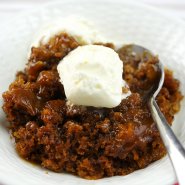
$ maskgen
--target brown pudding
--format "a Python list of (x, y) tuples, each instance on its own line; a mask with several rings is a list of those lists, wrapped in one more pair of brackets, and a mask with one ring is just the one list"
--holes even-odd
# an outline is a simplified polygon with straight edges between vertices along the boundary
[[(150, 86), (156, 82), (157, 72), (155, 68), (158, 58), (146, 54), (142, 59), (135, 56), (130, 52), (128, 47), (124, 47), (118, 50), (120, 57), (124, 63), (124, 69), (123, 78), (127, 81), (132, 93), (128, 98), (123, 100), (119, 106), (111, 109), (75, 106), (69, 105), (66, 100), (63, 87), (59, 81), (59, 77), (56, 68), (59, 61), (72, 50), (79, 45), (74, 39), (66, 34), (62, 34), (52, 38), (47, 45), (42, 45), (38, 48), (32, 48), (31, 56), (27, 65), (24, 71), (17, 74), (16, 79), (10, 86), (8, 91), (3, 94), (4, 102), (3, 108), (10, 123), (10, 128), (16, 144), (16, 149), (20, 156), (29, 161), (35, 162), (48, 169), (58, 172), (68, 172), (89, 179), (95, 179), (117, 175), (125, 175), (134, 171), (145, 167), (151, 163), (163, 157), (167, 153), (162, 142), (155, 124), (152, 119), (146, 101), (146, 95)], [(165, 82), (157, 98), (157, 102), (161, 110), (170, 124), (172, 123), (174, 116), (180, 109), (180, 102), (182, 96), (179, 90), (179, 81), (174, 79), (171, 71), (165, 70)], [(105, 46), (114, 48), (113, 44), (104, 44)]]

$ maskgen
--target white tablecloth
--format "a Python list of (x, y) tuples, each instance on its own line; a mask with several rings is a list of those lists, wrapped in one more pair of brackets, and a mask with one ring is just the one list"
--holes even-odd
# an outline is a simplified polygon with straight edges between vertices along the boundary
[[(9, 21), (13, 17), (24, 11), (28, 11), (28, 10), (43, 4), (44, 3), (51, 1), (52, 0), (0, 0), (0, 28), (2, 28), (4, 24), (5, 23)], [(149, 4), (165, 11), (171, 14), (175, 17), (177, 17), (180, 19), (184, 19), (185, 21), (185, 0), (134, 0), (132, 1), (143, 2)]]

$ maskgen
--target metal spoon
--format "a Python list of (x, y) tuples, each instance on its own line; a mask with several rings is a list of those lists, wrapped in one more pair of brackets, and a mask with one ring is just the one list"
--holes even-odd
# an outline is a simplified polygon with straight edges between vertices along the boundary
[[(152, 92), (149, 95), (148, 101), (152, 116), (157, 125), (161, 137), (163, 141), (169, 156), (177, 178), (180, 184), (181, 185), (185, 185), (185, 150), (182, 145), (179, 141), (170, 127), (166, 119), (163, 114), (160, 110), (157, 104), (155, 99), (161, 89), (164, 82), (164, 69), (161, 63), (160, 62), (155, 66), (157, 67), (159, 71), (160, 76), (159, 74), (158, 84), (152, 88)], [(132, 52), (136, 54), (136, 56), (138, 56), (142, 57), (146, 51), (152, 55), (152, 52), (141, 46), (137, 45), (131, 45), (129, 46)]]

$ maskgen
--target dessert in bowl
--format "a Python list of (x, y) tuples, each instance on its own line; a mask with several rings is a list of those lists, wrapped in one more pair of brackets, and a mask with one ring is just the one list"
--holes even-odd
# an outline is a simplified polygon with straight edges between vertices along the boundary
[[(146, 52), (144, 56), (139, 57), (130, 51), (129, 45), (116, 49), (113, 43), (104, 42), (97, 32), (82, 20), (64, 19), (54, 23), (49, 27), (33, 42), (30, 55), (25, 70), (17, 73), (15, 81), (10, 85), (9, 90), (3, 94), (4, 102), (3, 108), (10, 123), (10, 129), (15, 140), (16, 150), (21, 157), (56, 172), (68, 172), (87, 179), (97, 179), (109, 176), (124, 175), (145, 167), (164, 156), (166, 151), (161, 139), (146, 102), (145, 94), (156, 80), (157, 72), (154, 65), (158, 62), (158, 58)], [(165, 82), (157, 98), (157, 102), (161, 110), (170, 124), (172, 123), (174, 116), (180, 109), (180, 103), (182, 95), (179, 89), (179, 81), (173, 77), (172, 71), (166, 69), (165, 76)], [(72, 23), (80, 30), (87, 30), (84, 32), (73, 32), (70, 30), (75, 30)]]

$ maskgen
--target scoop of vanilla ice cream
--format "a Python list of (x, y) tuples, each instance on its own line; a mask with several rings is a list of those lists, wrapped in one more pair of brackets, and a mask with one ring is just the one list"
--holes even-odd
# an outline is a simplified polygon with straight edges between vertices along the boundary
[(105, 40), (104, 39), (93, 26), (91, 23), (90, 23), (85, 19), (80, 17), (76, 17), (72, 16), (73, 17), (62, 18), (55, 20), (44, 26), (38, 33), (35, 37), (35, 41), (33, 42), (31, 46), (37, 47), (41, 44), (40, 43), (44, 44), (48, 43), (48, 42), (50, 39), (52, 37), (63, 32), (64, 32), (73, 37), (74, 37), (75, 40), (82, 45), (95, 43), (96, 42), (102, 42)]
[[(79, 105), (99, 107), (106, 107), (110, 108), (115, 107), (119, 105), (122, 99), (122, 88), (125, 83), (122, 78), (123, 64), (118, 55), (114, 50), (107, 47), (102, 46), (98, 45), (86, 45), (84, 46), (80, 46), (74, 50), (70, 52), (67, 56), (62, 59), (57, 67), (59, 74), (62, 85), (63, 84), (65, 92), (67, 98), (72, 104)], [(123, 97), (126, 98), (126, 96)]]

